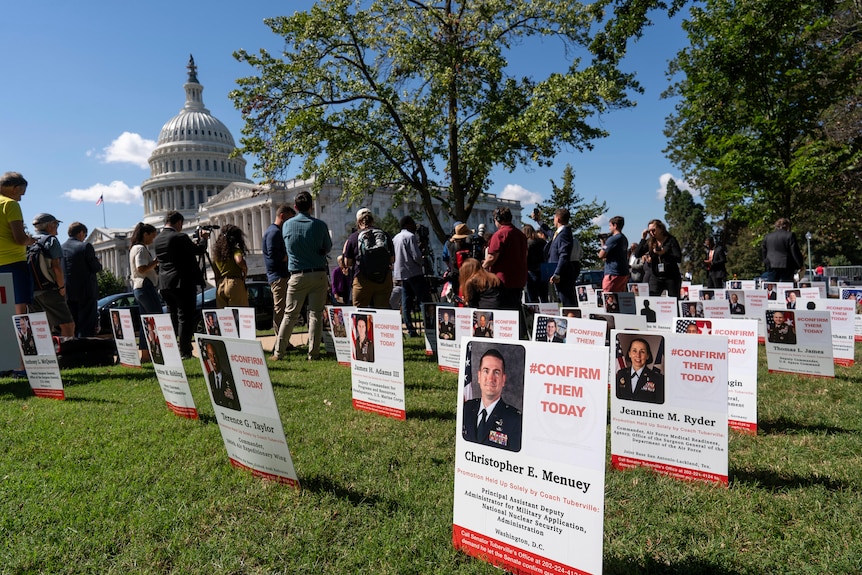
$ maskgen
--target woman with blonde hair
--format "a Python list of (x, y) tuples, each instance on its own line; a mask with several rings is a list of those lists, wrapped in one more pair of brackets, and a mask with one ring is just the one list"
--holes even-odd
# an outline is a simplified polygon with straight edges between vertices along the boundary
[(482, 268), (481, 264), (476, 258), (469, 258), (462, 263), (460, 270), (460, 286), (462, 299), (469, 308), (500, 309), (502, 302), (501, 282), (497, 276)]
[(213, 265), (217, 287), (216, 296), (216, 304), (219, 309), (227, 307), (248, 307), (248, 293), (245, 284), (248, 268), (245, 258), (246, 248), (243, 231), (238, 226), (227, 224), (222, 227), (214, 246), (214, 252)]

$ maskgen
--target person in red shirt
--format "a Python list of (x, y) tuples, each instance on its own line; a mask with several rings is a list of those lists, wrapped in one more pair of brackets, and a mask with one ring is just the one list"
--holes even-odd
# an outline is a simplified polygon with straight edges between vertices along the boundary
[(526, 285), (528, 276), (527, 263), (527, 239), (524, 233), (512, 225), (513, 217), (511, 211), (506, 207), (495, 209), (494, 218), (498, 228), (488, 243), (487, 254), (481, 267), (495, 274), (503, 284), (502, 293), (502, 309), (520, 309), (523, 290)]

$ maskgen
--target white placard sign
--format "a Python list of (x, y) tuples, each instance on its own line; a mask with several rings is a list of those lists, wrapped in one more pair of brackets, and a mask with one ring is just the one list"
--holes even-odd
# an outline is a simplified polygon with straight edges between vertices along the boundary
[[(605, 347), (607, 325), (606, 321), (556, 316), (537, 315), (535, 319), (534, 336), (534, 341), (549, 343), (564, 343)], [(553, 327), (549, 330), (549, 323), (553, 322)]]
[(844, 299), (822, 299), (818, 298), (806, 301), (806, 309), (824, 310), (830, 312), (833, 354), (834, 364), (848, 367), (854, 365), (855, 357), (854, 322), (855, 302)]
[(730, 319), (731, 317), (730, 309), (727, 301), (721, 300), (704, 300), (700, 302), (703, 308), (703, 314), (705, 318), (722, 319)]
[(403, 362), (403, 336), (400, 311), (396, 310), (353, 309), (348, 316), (348, 325), (350, 329), (352, 354), (351, 358), (352, 390), (353, 405), (355, 409), (377, 413), (384, 416), (402, 420), (406, 418), (404, 377)]
[(464, 337), (480, 337), (511, 340), (519, 340), (518, 311), (512, 310), (492, 310), (468, 308), (455, 308), (438, 306), (437, 310), (438, 334), (438, 364), (441, 371), (457, 372), (459, 368), (460, 354), (460, 339)]
[(31, 389), (35, 396), (63, 400), (65, 396), (58, 363), (51, 333), (51, 329), (44, 312), (11, 316), (11, 320), (15, 330), (19, 351), (21, 355)]
[(226, 307), (225, 310), (233, 313), (234, 324), (237, 330), (237, 336), (230, 336), (226, 333), (221, 334), (227, 337), (239, 337), (240, 339), (253, 340), (257, 338), (256, 330), (255, 309), (250, 307)]
[(299, 487), (298, 480), (284, 433), (263, 352), (261, 342), (196, 334), (201, 365), (211, 401), (229, 459), (234, 466), (251, 471), (255, 475), (271, 480)]
[[(458, 408), (454, 489), (453, 542), (458, 549), (517, 574), (601, 574), (602, 564), (608, 353), (603, 349), (569, 344), (564, 355), (559, 353), (559, 346), (530, 342), (513, 342), (472, 338), (465, 340), (460, 359), (459, 382), (473, 390)], [(482, 409), (487, 406), (492, 411), (483, 418)]]
[(728, 341), (724, 336), (704, 336), (694, 337), (684, 334), (669, 334), (653, 332), (631, 333), (614, 330), (615, 349), (611, 385), (611, 450), (613, 466), (619, 470), (644, 465), (674, 478), (728, 484), (728, 391)]
[(329, 318), (329, 323), (335, 350), (337, 361), (340, 365), (350, 366), (351, 360), (351, 339), (347, 329), (347, 318), (349, 314), (354, 308), (350, 306), (326, 306), (326, 312)]
[(720, 335), (728, 338), (728, 425), (732, 429), (751, 434), (757, 434), (757, 371), (758, 349), (757, 321), (751, 319), (741, 320), (709, 319), (699, 320), (677, 318), (676, 323), (676, 332), (699, 335)]
[(134, 327), (130, 309), (118, 309), (110, 311), (112, 325), (117, 352), (120, 364), (129, 367), (141, 367), (138, 344), (135, 338)]
[(655, 296), (655, 297), (646, 295), (636, 299), (638, 314), (645, 318), (647, 329), (652, 329), (664, 331), (673, 331), (673, 320), (678, 314), (677, 304), (678, 300), (674, 297)]
[(637, 330), (642, 331), (647, 329), (646, 318), (640, 315), (618, 314), (609, 314), (599, 311), (591, 312), (586, 315), (587, 319), (601, 321), (607, 323), (605, 346), (610, 348), (611, 342), (611, 331), (614, 329), (627, 330)]
[(834, 377), (834, 370), (831, 328), (831, 314), (827, 311), (769, 309), (765, 313), (765, 322), (767, 329), (766, 347), (768, 368), (770, 372), (774, 371)]
[(152, 363), (162, 392), (169, 410), (179, 416), (191, 419), (198, 419), (198, 412), (189, 385), (169, 314), (141, 315), (141, 336), (147, 343)]
[[(226, 308), (221, 309), (211, 309), (203, 310), (203, 318), (205, 331), (207, 335), (235, 338), (239, 338), (235, 314)], [(233, 308), (238, 310), (240, 308)]]
[(854, 330), (854, 337), (855, 341), (862, 341), (862, 288), (841, 288), (840, 293), (840, 298), (843, 300), (855, 301)]

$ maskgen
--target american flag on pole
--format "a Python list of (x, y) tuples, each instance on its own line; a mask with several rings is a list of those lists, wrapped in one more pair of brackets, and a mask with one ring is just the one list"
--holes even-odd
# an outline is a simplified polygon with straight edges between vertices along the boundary
[(96, 203), (96, 206), (98, 206), (102, 204), (103, 202), (103, 193), (99, 198)]

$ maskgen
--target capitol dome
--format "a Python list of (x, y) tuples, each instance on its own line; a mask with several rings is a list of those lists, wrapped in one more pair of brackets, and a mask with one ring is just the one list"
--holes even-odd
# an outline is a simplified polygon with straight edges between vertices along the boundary
[(197, 79), (197, 68), (191, 55), (188, 64), (188, 79), (184, 87), (186, 98), (185, 104), (178, 114), (166, 122), (160, 132), (157, 145), (149, 159), (151, 177), (142, 184), (144, 204), (144, 222), (161, 226), (168, 211), (179, 210), (188, 221), (197, 218), (199, 206), (220, 192), (224, 187), (233, 182), (250, 182), (245, 175), (246, 162), (241, 156), (231, 157), (236, 147), (233, 137), (227, 127), (204, 106), (202, 97), (203, 87)]

